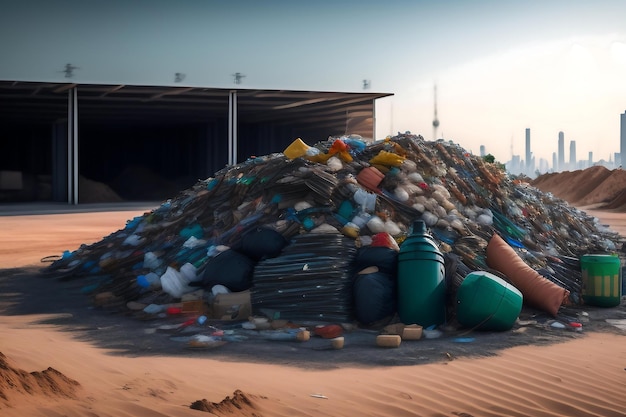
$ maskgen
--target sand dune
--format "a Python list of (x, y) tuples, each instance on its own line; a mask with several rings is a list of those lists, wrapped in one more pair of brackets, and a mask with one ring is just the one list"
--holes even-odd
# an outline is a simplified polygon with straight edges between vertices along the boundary
[(582, 170), (545, 174), (530, 182), (534, 186), (545, 192), (549, 192), (575, 206), (593, 206), (607, 210), (626, 211), (626, 171), (620, 169), (610, 170), (602, 166), (595, 166)]
[(497, 357), (478, 359), (458, 359), (438, 364), (404, 367), (363, 369), (351, 368), (309, 371), (280, 366), (240, 363), (224, 364), (211, 359), (209, 353), (202, 358), (118, 357), (91, 347), (51, 328), (25, 329), (24, 318), (12, 320), (2, 338), (10, 336), (11, 346), (2, 343), (8, 357), (21, 366), (38, 369), (53, 363), (66, 374), (82, 381), (78, 399), (56, 398), (49, 393), (8, 394), (9, 408), (2, 408), (2, 416), (47, 415), (98, 416), (184, 416), (201, 415), (190, 407), (197, 400), (219, 403), (239, 390), (247, 401), (238, 401), (241, 408), (230, 406), (215, 410), (215, 415), (300, 416), (406, 415), (411, 416), (623, 416), (626, 408), (624, 369), (625, 358), (624, 336), (600, 333), (567, 343), (543, 347), (521, 347), (504, 351)]

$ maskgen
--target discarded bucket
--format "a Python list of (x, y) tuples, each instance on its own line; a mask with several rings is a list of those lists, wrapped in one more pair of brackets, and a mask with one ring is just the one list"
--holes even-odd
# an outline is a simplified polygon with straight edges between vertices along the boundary
[(583, 284), (582, 293), (583, 301), (585, 304), (602, 307), (610, 307), (619, 306), (621, 299), (621, 285), (622, 277), (619, 257), (606, 254), (588, 254), (582, 256), (580, 260)]
[(446, 318), (445, 289), (445, 269), (443, 256), (433, 239), (426, 232), (425, 224), (421, 219), (414, 222), (412, 232), (401, 245), (398, 257), (398, 313), (402, 322), (406, 324), (418, 324), (424, 327), (443, 324)]
[(457, 320), (464, 326), (481, 330), (502, 331), (509, 330), (514, 324), (522, 309), (523, 299), (522, 293), (511, 284), (491, 273), (484, 271), (470, 272), (458, 288), (456, 297), (457, 303)]

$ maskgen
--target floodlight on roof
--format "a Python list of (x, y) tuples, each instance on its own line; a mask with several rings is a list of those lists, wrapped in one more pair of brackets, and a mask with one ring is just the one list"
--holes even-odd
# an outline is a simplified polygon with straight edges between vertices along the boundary
[(239, 72), (237, 72), (231, 75), (234, 77), (234, 83), (237, 84), (241, 84), (243, 78), (245, 78), (245, 75)]

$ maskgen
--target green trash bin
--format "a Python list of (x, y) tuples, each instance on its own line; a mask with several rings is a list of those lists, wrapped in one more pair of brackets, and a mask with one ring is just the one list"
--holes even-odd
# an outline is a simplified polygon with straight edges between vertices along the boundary
[(584, 304), (602, 307), (614, 307), (619, 305), (621, 301), (621, 286), (622, 288), (621, 263), (619, 257), (607, 254), (587, 254), (582, 256), (580, 260), (582, 275), (582, 296)]
[(476, 271), (468, 274), (457, 290), (456, 299), (457, 321), (465, 327), (474, 328), (478, 330), (503, 331), (511, 329), (521, 311), (523, 302), (523, 295), (516, 287), (495, 275), (485, 271)]

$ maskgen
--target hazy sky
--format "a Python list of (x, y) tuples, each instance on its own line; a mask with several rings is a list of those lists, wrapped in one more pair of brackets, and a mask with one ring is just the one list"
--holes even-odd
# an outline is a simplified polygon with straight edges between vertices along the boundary
[(569, 141), (576, 140), (578, 159), (587, 159), (589, 150), (594, 152), (594, 160), (606, 159), (619, 150), (620, 114), (626, 111), (626, 1), (508, 1), (472, 0), (454, 1), (275, 1), (142, 0), (76, 1), (0, 1), (0, 80), (63, 80), (62, 67), (69, 62), (79, 67), (72, 81), (85, 83), (172, 84), (176, 71), (186, 74), (184, 85), (233, 88), (233, 72), (246, 74), (240, 87), (249, 88), (361, 91), (364, 78), (371, 81), (370, 91), (394, 93), (394, 97), (380, 100), (377, 109), (377, 138), (407, 130), (432, 140), (433, 86), (438, 85), (439, 136), (453, 141), (476, 154), (481, 144), (501, 162), (509, 161), (512, 152), (523, 156), (525, 128), (530, 128), (533, 154), (552, 163), (559, 131), (565, 132), (565, 159), (569, 161)]

